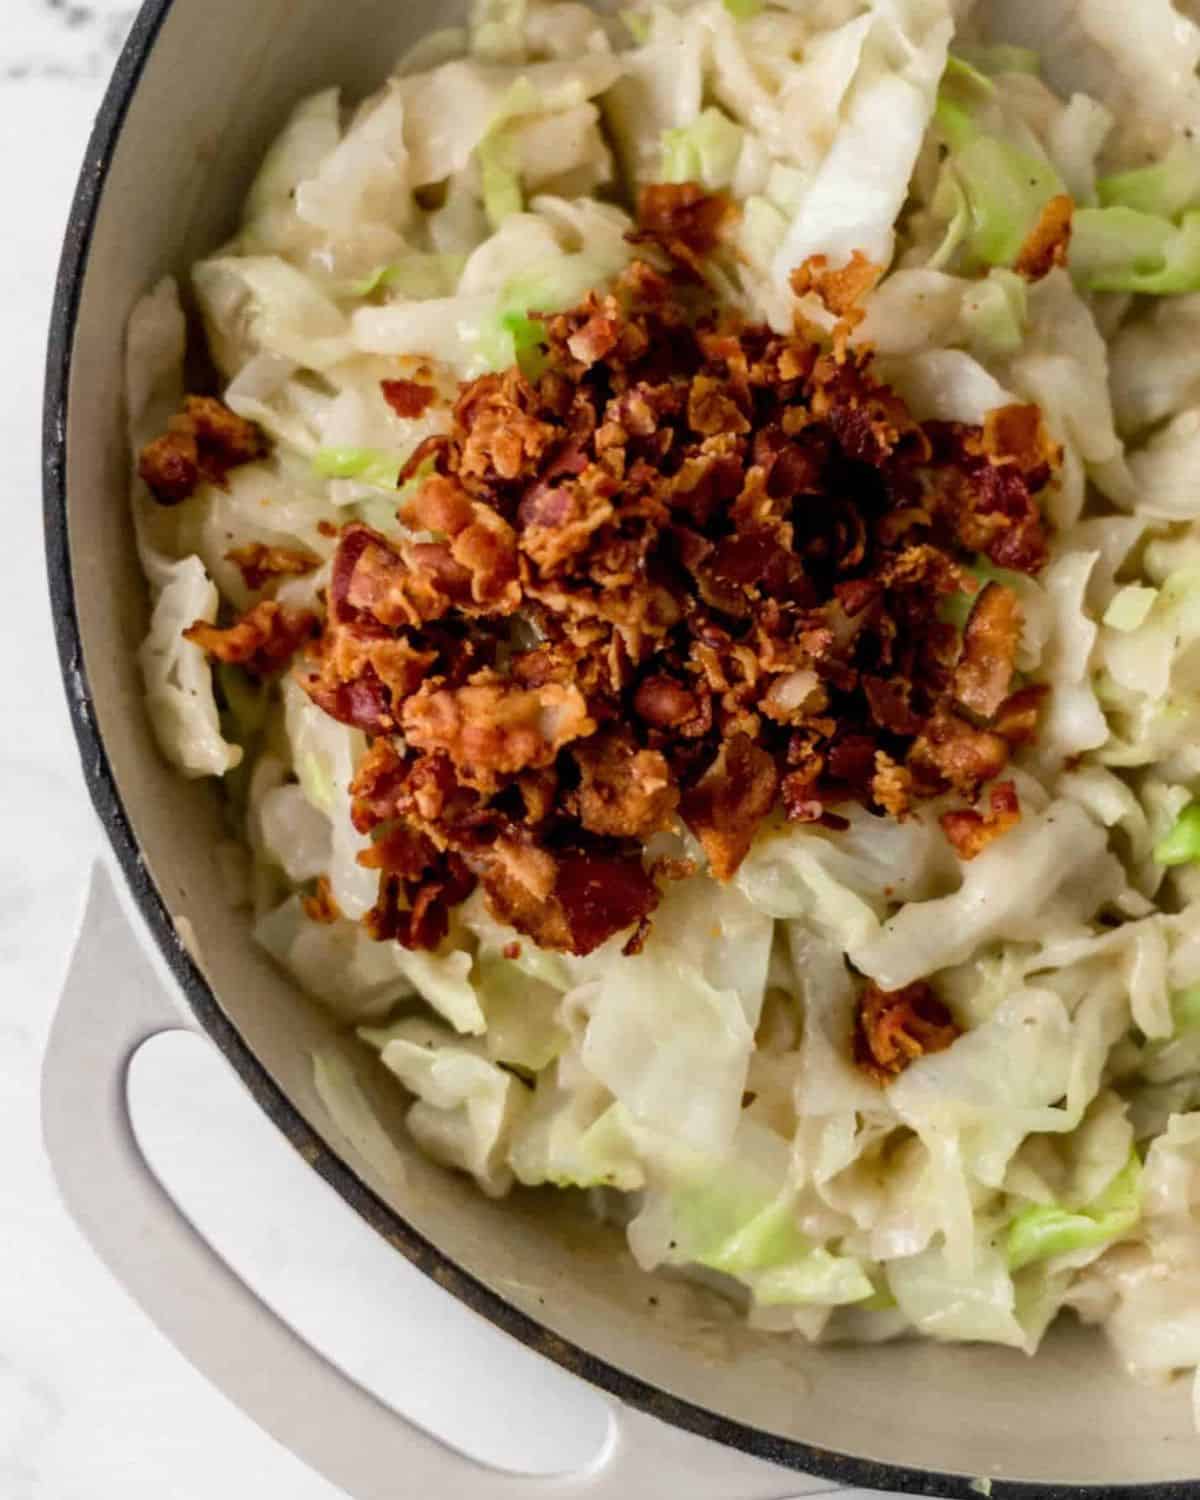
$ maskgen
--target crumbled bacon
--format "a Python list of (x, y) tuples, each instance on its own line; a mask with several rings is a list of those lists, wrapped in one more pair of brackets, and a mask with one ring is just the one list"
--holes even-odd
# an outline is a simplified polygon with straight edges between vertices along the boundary
[(888, 1084), (918, 1057), (946, 1050), (961, 1033), (950, 1012), (925, 981), (917, 981), (898, 990), (886, 992), (873, 982), (867, 984), (860, 995), (854, 1039), (854, 1056), (859, 1068), (881, 1086)]
[(781, 777), (774, 758), (742, 732), (723, 742), (717, 757), (685, 795), (681, 807), (683, 817), (702, 844), (716, 879), (729, 880), (747, 854), (756, 830), (774, 805)]
[(1043, 486), (1062, 462), (1062, 449), (1051, 438), (1039, 407), (1030, 403), (1013, 403), (992, 410), (986, 414), (979, 438), (968, 442), (969, 449), (980, 453), (996, 465), (1012, 464), (1037, 488)]
[(462, 860), (457, 855), (432, 853), (428, 863), (412, 874), (393, 873), (385, 867), (382, 872), (377, 902), (364, 919), (367, 930), (378, 941), (395, 940), (408, 949), (433, 949), (439, 946), (449, 931), (449, 912), (471, 894), (476, 881)]
[(1029, 684), (1010, 695), (999, 707), (992, 725), (994, 732), (1001, 736), (1012, 749), (1031, 742), (1035, 737), (1042, 706), (1049, 692), (1048, 684)]
[(791, 285), (798, 297), (814, 291), (830, 312), (840, 317), (853, 313), (860, 302), (877, 284), (885, 268), (872, 262), (860, 251), (855, 250), (846, 265), (829, 269), (827, 258), (820, 254), (811, 256), (791, 274)]
[(595, 732), (596, 721), (589, 717), (586, 700), (576, 686), (551, 683), (536, 689), (518, 688), (487, 668), (456, 689), (427, 683), (405, 701), (400, 720), (407, 742), (421, 751), (446, 754), (463, 783), (483, 789), (494, 789), (499, 779), (530, 768), (551, 765), (563, 746)]
[[(346, 524), (333, 557), (324, 630), (299, 675), (317, 705), (372, 737), (351, 790), (354, 826), (375, 840), (365, 859), (381, 878), (370, 930), (415, 945), (441, 942), (451, 906), (478, 882), (491, 912), (543, 946), (582, 954), (622, 932), (628, 953), (644, 942), (662, 879), (683, 878), (690, 865), (642, 859), (648, 839), (683, 819), (721, 881), (733, 876), (762, 823), (776, 812), (835, 833), (849, 825), (837, 806), (855, 799), (879, 815), (903, 818), (920, 799), (954, 791), (973, 800), (1035, 729), (1042, 688), (1011, 689), (1019, 619), (1011, 589), (991, 584), (977, 596), (964, 633), (940, 617), (943, 602), (975, 592), (969, 566), (979, 550), (1015, 569), (1037, 570), (1047, 549), (1037, 498), (1061, 461), (1035, 407), (1006, 406), (980, 426), (917, 421), (900, 396), (876, 377), (869, 352), (801, 330), (784, 336), (715, 312), (705, 291), (635, 261), (610, 293), (542, 319), (541, 374), (501, 371), (461, 385), (446, 432), (425, 441), (406, 465), (398, 530)], [(686, 268), (717, 243), (728, 207), (686, 183), (644, 194), (640, 230)], [(810, 262), (800, 278), (845, 320), (878, 272), (861, 255), (836, 272)]]
[(1020, 606), (1013, 590), (996, 582), (989, 582), (977, 596), (964, 629), (962, 653), (955, 670), (953, 689), (957, 701), (981, 719), (988, 720), (994, 716), (1008, 695), (1013, 676), (1021, 626)]
[(913, 782), (912, 772), (906, 767), (898, 765), (884, 750), (876, 750), (875, 755), (875, 769), (871, 784), (872, 794), (875, 802), (894, 818), (902, 819), (911, 808)]
[(388, 405), (400, 418), (413, 419), (420, 418), (436, 398), (437, 391), (429, 384), (408, 379), (385, 379), (381, 381), (382, 394)]
[(941, 815), (940, 822), (947, 838), (962, 859), (971, 860), (998, 837), (1017, 825), (1020, 819), (1020, 806), (1015, 784), (1008, 780), (994, 783), (989, 791), (990, 810), (982, 813), (974, 809), (954, 810)]
[(317, 878), (314, 892), (301, 897), (301, 903), (307, 917), (314, 922), (327, 925), (337, 922), (342, 916), (341, 910), (333, 894), (331, 883), (328, 876), (322, 875)]
[(726, 195), (709, 193), (695, 181), (673, 184), (648, 184), (640, 190), (637, 207), (638, 230), (629, 236), (632, 242), (658, 244), (673, 260), (703, 280), (702, 257), (712, 251), (719, 242), (723, 230), (735, 212), (733, 202)]
[(256, 604), (230, 627), (221, 628), (200, 620), (183, 631), (184, 637), (201, 648), (208, 655), (225, 663), (241, 665), (254, 676), (267, 676), (281, 669), (300, 647), (316, 633), (318, 622), (316, 616), (307, 612), (287, 610), (274, 600), (263, 600)]
[(591, 833), (619, 838), (648, 839), (653, 833), (671, 827), (680, 797), (665, 756), (656, 750), (638, 749), (628, 731), (613, 730), (594, 735), (574, 748), (571, 753), (582, 774), (578, 797), (578, 816), (583, 827)]
[(1043, 208), (1036, 223), (1021, 246), (1014, 267), (1017, 273), (1032, 281), (1041, 280), (1055, 267), (1066, 265), (1071, 237), (1074, 208), (1073, 200), (1066, 193), (1051, 197)]
[(614, 934), (642, 922), (652, 914), (659, 900), (657, 888), (635, 855), (614, 856), (601, 852), (570, 851), (555, 855), (528, 847), (504, 848), (501, 840), (480, 863), (482, 884), (492, 914), (533, 938), (541, 946), (586, 956)]
[(940, 703), (910, 750), (908, 762), (919, 784), (933, 790), (949, 786), (965, 795), (974, 796), (980, 786), (1002, 772), (1009, 758), (1009, 744), (998, 734), (988, 729), (978, 729), (944, 703)]
[(144, 446), (139, 457), (138, 471), (156, 500), (163, 505), (175, 505), (190, 497), (203, 482), (225, 487), (229, 470), (265, 456), (268, 446), (264, 434), (255, 424), (240, 417), (216, 398), (187, 396), (181, 411), (170, 418), (166, 433)]
[(226, 560), (234, 563), (241, 573), (247, 589), (257, 593), (274, 578), (285, 576), (303, 576), (315, 570), (321, 562), (316, 556), (302, 549), (254, 543), (226, 552)]

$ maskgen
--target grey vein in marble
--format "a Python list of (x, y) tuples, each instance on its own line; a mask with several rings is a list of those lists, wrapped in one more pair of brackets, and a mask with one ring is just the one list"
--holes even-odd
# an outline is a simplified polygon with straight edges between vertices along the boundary
[(43, 78), (73, 79), (95, 81), (108, 76), (137, 10), (128, 0), (4, 0), (5, 10), (11, 9), (0, 32), (0, 84)]

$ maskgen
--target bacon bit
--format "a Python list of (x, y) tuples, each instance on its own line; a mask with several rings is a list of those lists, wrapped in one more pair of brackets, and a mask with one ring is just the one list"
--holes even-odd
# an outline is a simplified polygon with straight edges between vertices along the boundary
[(908, 763), (919, 786), (940, 790), (948, 786), (972, 798), (982, 784), (991, 780), (1003, 770), (1008, 761), (1009, 749), (1007, 741), (993, 731), (975, 728), (942, 702), (909, 752)]
[(790, 284), (798, 298), (814, 291), (829, 312), (839, 317), (855, 314), (861, 319), (862, 313), (857, 304), (877, 285), (886, 267), (871, 262), (860, 250), (855, 250), (847, 263), (840, 268), (829, 269), (827, 257), (822, 254), (812, 255), (791, 273)]
[(282, 576), (304, 576), (318, 568), (321, 560), (305, 550), (253, 543), (243, 547), (234, 549), (225, 554), (226, 560), (234, 563), (241, 573), (247, 589), (253, 592), (259, 591), (272, 579)]
[(402, 825), (390, 827), (369, 846), (358, 853), (356, 863), (363, 868), (383, 871), (410, 881), (419, 880), (426, 869), (436, 862), (438, 852), (425, 835)]
[(1014, 463), (1022, 474), (1035, 480), (1040, 487), (1062, 463), (1062, 448), (1052, 440), (1039, 407), (1035, 404), (1012, 403), (986, 413), (980, 438), (966, 442), (968, 451), (979, 453), (994, 464)]
[(893, 818), (903, 819), (911, 809), (913, 778), (911, 771), (899, 765), (884, 751), (878, 749), (875, 753), (875, 771), (871, 784), (871, 791), (875, 801)]
[(1042, 706), (1050, 690), (1047, 684), (1030, 684), (1016, 691), (1002, 703), (996, 713), (992, 726), (993, 730), (1014, 749), (1033, 740), (1036, 736), (1038, 721)]
[(252, 675), (263, 677), (277, 672), (318, 629), (317, 617), (309, 612), (289, 611), (273, 600), (264, 600), (251, 607), (234, 625), (223, 629), (199, 620), (182, 632), (185, 639), (197, 645), (209, 656), (226, 663), (244, 666)]
[(1013, 268), (1028, 280), (1034, 282), (1044, 278), (1055, 266), (1066, 266), (1071, 237), (1074, 203), (1067, 194), (1053, 196), (1044, 206), (1038, 220), (1022, 245)]
[(916, 981), (898, 990), (884, 991), (870, 981), (860, 995), (854, 1037), (854, 1059), (859, 1068), (881, 1086), (889, 1084), (912, 1062), (921, 1056), (944, 1051), (962, 1034), (949, 1010), (926, 981)]
[(333, 523), (324, 519), (317, 522), (317, 532), (324, 537), (331, 539), (337, 537), (339, 533), (338, 527)]
[(300, 902), (306, 915), (311, 921), (329, 926), (342, 918), (342, 912), (333, 895), (331, 883), (327, 874), (317, 877), (315, 893), (303, 895)]
[(955, 669), (953, 691), (957, 701), (981, 719), (991, 720), (1007, 697), (1013, 676), (1022, 620), (1019, 602), (1011, 588), (990, 581), (977, 596), (964, 630), (962, 654)]
[[(472, 501), (465, 491), (443, 476), (432, 476), (401, 509), (401, 517), (411, 526), (444, 533), (449, 540), (449, 560), (466, 574), (469, 581), (471, 603), (485, 608), (488, 613), (503, 614), (517, 609), (520, 599), (516, 534), (511, 526), (491, 507)], [(416, 551), (410, 548), (407, 556), (410, 568)]]
[(638, 230), (627, 236), (632, 244), (650, 243), (659, 245), (668, 256), (697, 278), (703, 280), (702, 257), (717, 247), (723, 230), (736, 211), (731, 200), (722, 193), (709, 194), (698, 182), (686, 182), (677, 184), (648, 184), (640, 190), (637, 207)]
[(906, 681), (890, 681), (871, 675), (864, 675), (862, 682), (863, 691), (873, 720), (880, 728), (905, 736), (919, 735), (923, 722), (922, 717), (913, 711), (910, 702), (913, 687)]
[(620, 324), (614, 299), (607, 299), (605, 312), (596, 312), (567, 340), (567, 347), (574, 358), (587, 368), (601, 360), (615, 348), (620, 334)]
[(363, 919), (367, 932), (377, 941), (394, 940), (409, 949), (436, 949), (448, 934), (450, 910), (471, 895), (476, 880), (459, 856), (452, 853), (436, 856), (418, 878), (409, 878), (384, 871), (381, 877), (378, 901)]
[(654, 675), (645, 679), (638, 687), (633, 698), (634, 712), (649, 725), (661, 730), (674, 729), (683, 732), (683, 726), (696, 717), (699, 705), (697, 695), (673, 679), (662, 675)]
[(497, 374), (485, 375), (463, 387), (453, 412), (457, 428), (463, 439), (457, 471), (459, 479), (487, 498), (493, 484), (535, 475), (546, 452), (558, 435), (554, 427), (534, 414), (538, 396), (516, 368)]
[(622, 955), (626, 957), (633, 957), (639, 955), (643, 950), (652, 929), (652, 923), (648, 916), (641, 919), (632, 934), (622, 947)]
[(216, 398), (187, 396), (181, 411), (169, 419), (167, 432), (146, 445), (139, 456), (138, 472), (158, 502), (169, 507), (189, 498), (202, 483), (210, 483), (225, 489), (229, 470), (263, 457), (268, 451), (267, 439), (257, 425), (240, 417)]
[(760, 823), (773, 806), (781, 777), (773, 758), (742, 732), (723, 743), (717, 757), (697, 783), (685, 794), (681, 806), (682, 815), (703, 846), (713, 875), (722, 882), (731, 878), (746, 855)]
[(595, 732), (597, 722), (589, 717), (585, 698), (575, 685), (548, 684), (537, 690), (515, 688), (489, 669), (473, 675), (461, 688), (445, 688), (435, 680), (422, 686), (403, 706), (401, 724), (408, 743), (421, 751), (446, 753), (463, 784), (494, 791), (500, 778), (534, 767), (550, 765), (564, 745)]
[(525, 844), (511, 844), (501, 839), (481, 862), (481, 878), (488, 906), (493, 915), (531, 937), (539, 946), (586, 956), (613, 935), (647, 919), (658, 904), (658, 890), (636, 857), (614, 857), (599, 853), (567, 852), (556, 857)]
[(383, 396), (390, 408), (402, 419), (415, 419), (421, 417), (436, 398), (437, 392), (431, 385), (408, 379), (384, 379), (380, 383)]
[(994, 840), (1010, 830), (1020, 821), (1020, 806), (1015, 784), (1008, 780), (992, 784), (989, 794), (990, 809), (985, 813), (970, 809), (950, 811), (942, 815), (939, 821), (946, 836), (962, 860), (971, 860)]
[(984, 452), (984, 430), (951, 423), (925, 423), (925, 430), (934, 443), (934, 466), (928, 477), (926, 501), (936, 518), (952, 532), (957, 543), (968, 552), (982, 552), (998, 566), (1030, 574), (1039, 571), (1047, 559), (1047, 540), (1034, 497), (1051, 476), (1047, 466), (1026, 474), (1016, 462), (996, 462)]
[(504, 958), (511, 961), (519, 959), (522, 951), (522, 944), (518, 941), (510, 941), (504, 945), (501, 951)]
[(411, 791), (408, 781), (413, 767), (411, 761), (403, 757), (390, 740), (381, 737), (372, 743), (360, 763), (350, 786), (353, 825), (359, 833), (366, 835), (382, 824), (400, 816)]
[(571, 951), (578, 956), (586, 956), (611, 936), (633, 925), (644, 923), (659, 903), (658, 890), (636, 858), (613, 859), (591, 854), (569, 854), (560, 859), (553, 900), (563, 911), (571, 936)]
[[(533, 381), (514, 368), (461, 385), (445, 431), (418, 448), (400, 519), (427, 540), (383, 534), (354, 521), (342, 529), (332, 563), (324, 631), (300, 676), (315, 703), (373, 738), (351, 792), (354, 827), (380, 839), (364, 857), (381, 879), (370, 930), (416, 944), (440, 942), (451, 897), (479, 882), (491, 912), (540, 945), (581, 954), (621, 932), (631, 953), (642, 944), (662, 879), (685, 878), (686, 862), (642, 863), (645, 840), (682, 817), (702, 843), (713, 876), (729, 880), (777, 803), (791, 821), (844, 832), (843, 803), (902, 818), (918, 800), (954, 790), (973, 799), (1036, 724), (1037, 697), (1010, 691), (1013, 638), (1004, 589), (979, 596), (964, 638), (938, 615), (942, 599), (975, 590), (964, 566), (977, 551), (1033, 571), (1047, 550), (1036, 498), (1060, 459), (1033, 408), (1007, 407), (981, 426), (917, 421), (899, 396), (876, 377), (869, 352), (847, 346), (839, 357), (803, 331), (780, 335), (707, 308), (706, 295), (635, 261), (610, 294), (543, 318), (543, 372)], [(717, 221), (699, 190), (671, 186), (648, 198), (646, 218), (665, 236)], [(827, 290), (840, 307), (869, 276), (861, 256)]]
[(573, 748), (571, 754), (582, 775), (577, 800), (579, 821), (586, 830), (602, 836), (646, 840), (654, 833), (671, 827), (679, 801), (679, 792), (673, 781), (667, 760), (656, 750), (638, 750), (630, 734), (619, 730), (600, 733)]

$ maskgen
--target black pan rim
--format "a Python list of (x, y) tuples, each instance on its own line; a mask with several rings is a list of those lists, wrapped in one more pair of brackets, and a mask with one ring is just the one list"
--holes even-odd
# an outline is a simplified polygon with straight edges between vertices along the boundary
[(1054, 1485), (978, 1477), (874, 1462), (780, 1437), (707, 1410), (637, 1378), (568, 1341), (506, 1301), (437, 1248), (380, 1199), (311, 1128), (257, 1060), (188, 953), (140, 852), (94, 714), (77, 613), (68, 534), (66, 481), (70, 383), (75, 329), (98, 213), (129, 107), (147, 62), (175, 0), (146, 0), (134, 23), (97, 116), (84, 159), (65, 234), (49, 330), (43, 425), (43, 502), (48, 585), (59, 661), (84, 778), (93, 804), (137, 908), (196, 1019), (276, 1126), (349, 1206), (426, 1275), (506, 1333), (623, 1402), (672, 1425), (778, 1465), (848, 1486), (971, 1500), (983, 1493), (1014, 1500), (1197, 1500), (1200, 1480), (1123, 1485)]

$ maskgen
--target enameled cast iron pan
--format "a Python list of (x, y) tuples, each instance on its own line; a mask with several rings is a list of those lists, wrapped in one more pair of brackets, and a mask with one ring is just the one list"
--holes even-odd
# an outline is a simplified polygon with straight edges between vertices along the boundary
[[(1034, 1361), (1010, 1350), (916, 1344), (827, 1349), (739, 1328), (711, 1333), (720, 1306), (641, 1276), (616, 1239), (535, 1193), (497, 1204), (422, 1158), (404, 1139), (395, 1086), (377, 1092), (403, 1164), (367, 1161), (341, 1133), (312, 1088), (311, 1050), (331, 1044), (332, 1028), (253, 947), (245, 919), (229, 912), (212, 851), (220, 835), (220, 798), (211, 785), (183, 783), (158, 757), (143, 711), (135, 655), (148, 615), (127, 512), (128, 464), (121, 399), (124, 325), (134, 301), (166, 271), (180, 272), (228, 235), (256, 164), (298, 96), (336, 82), (361, 96), (380, 83), (390, 58), (448, 17), (440, 0), (149, 0), (138, 19), (98, 119), (69, 223), (51, 329), (45, 424), (45, 512), (50, 589), (61, 660), (85, 775), (153, 952), (132, 945), (122, 994), (93, 995), (78, 969), (69, 983), (47, 1061), (45, 1134), (67, 1201), (105, 1259), (181, 1349), (269, 1430), (356, 1497), (569, 1494), (767, 1500), (847, 1483), (947, 1496), (998, 1495), (1200, 1497), (1200, 1451), (1185, 1389), (1146, 1390), (1130, 1382), (1098, 1337), (1071, 1326), (1057, 1330)], [(327, 1182), (401, 1253), (505, 1331), (620, 1398), (608, 1466), (573, 1482), (535, 1481), (476, 1471), (378, 1406), (277, 1324), (193, 1236), (139, 1162), (124, 1109), (124, 1065), (145, 1036), (187, 1023), (209, 1034), (264, 1109)], [(117, 934), (125, 920), (104, 874), (94, 883), (90, 921)], [(379, 1072), (358, 1059), (368, 1091)]]

